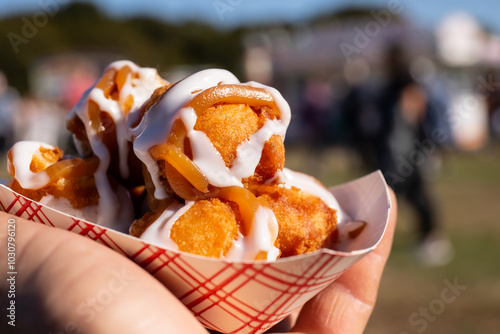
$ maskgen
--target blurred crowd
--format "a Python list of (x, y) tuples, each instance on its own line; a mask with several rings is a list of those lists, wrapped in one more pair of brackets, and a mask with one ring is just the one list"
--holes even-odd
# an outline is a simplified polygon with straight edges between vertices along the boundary
[[(449, 262), (453, 256), (453, 248), (440, 223), (439, 202), (433, 196), (429, 182), (437, 173), (443, 159), (450, 153), (476, 151), (490, 147), (496, 150), (500, 142), (500, 70), (496, 68), (476, 68), (472, 71), (459, 69), (457, 73), (447, 77), (440, 75), (433, 61), (427, 57), (412, 56), (399, 44), (392, 44), (385, 49), (378, 75), (373, 75), (370, 65), (366, 60), (360, 57), (348, 62), (343, 69), (343, 83), (335, 85), (321, 77), (307, 80), (302, 90), (300, 116), (301, 124), (307, 128), (296, 142), (304, 141), (315, 146), (334, 145), (348, 149), (353, 157), (352, 163), (366, 172), (380, 170), (388, 183), (395, 191), (399, 198), (404, 200), (412, 207), (417, 225), (416, 256), (426, 265), (441, 265)], [(457, 75), (462, 83), (457, 84)]]

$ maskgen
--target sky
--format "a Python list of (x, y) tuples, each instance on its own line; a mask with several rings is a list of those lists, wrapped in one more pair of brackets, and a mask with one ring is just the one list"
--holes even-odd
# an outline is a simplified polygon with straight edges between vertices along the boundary
[[(242, 25), (256, 25), (272, 22), (281, 22), (298, 23), (322, 13), (329, 13), (347, 6), (376, 6), (381, 9), (388, 8), (390, 3), (395, 3), (402, 9), (402, 13), (417, 25), (425, 29), (434, 29), (442, 19), (452, 12), (465, 11), (477, 19), (482, 25), (500, 34), (500, 0), (494, 0), (141, 0), (85, 0), (95, 4), (110, 16), (117, 17), (128, 17), (138, 15), (144, 15), (174, 22), (197, 19), (210, 23), (221, 28), (230, 28)], [(16, 14), (28, 15), (49, 6), (59, 6), (72, 0), (1, 0), (0, 5), (0, 18)]]

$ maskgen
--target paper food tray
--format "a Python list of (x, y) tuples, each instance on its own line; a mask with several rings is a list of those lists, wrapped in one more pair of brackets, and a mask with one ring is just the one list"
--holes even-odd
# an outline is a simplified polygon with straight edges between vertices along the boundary
[(330, 189), (342, 208), (352, 219), (366, 221), (368, 225), (356, 239), (349, 239), (339, 226), (341, 242), (337, 251), (325, 249), (309, 254), (278, 259), (274, 262), (255, 261), (233, 262), (203, 257), (182, 252), (163, 249), (131, 236), (81, 220), (47, 207), (24, 197), (0, 184), (0, 210), (23, 218), (83, 235), (109, 247), (125, 255), (153, 275), (184, 303), (203, 325), (211, 329), (225, 333), (262, 333), (294, 311), (330, 284), (344, 272), (376, 247), (383, 235), (387, 224), (390, 205), (390, 201), (386, 183), (380, 172), (375, 172), (350, 182)]

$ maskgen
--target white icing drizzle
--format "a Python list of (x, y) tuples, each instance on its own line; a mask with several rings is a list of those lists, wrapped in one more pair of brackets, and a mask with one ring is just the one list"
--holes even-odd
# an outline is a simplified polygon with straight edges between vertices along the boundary
[[(85, 100), (91, 99), (99, 106), (100, 110), (108, 113), (111, 117), (116, 126), (116, 136), (119, 152), (119, 163), (121, 176), (126, 179), (129, 175), (128, 160), (128, 143), (131, 138), (127, 118), (137, 119), (137, 114), (142, 104), (148, 100), (156, 88), (157, 88), (167, 83), (157, 76), (156, 69), (150, 68), (142, 68), (130, 61), (126, 60), (112, 62), (105, 70), (106, 72), (112, 69), (118, 71), (124, 67), (128, 67), (132, 70), (127, 76), (126, 80), (120, 91), (118, 101), (111, 98), (105, 98), (103, 90), (93, 87), (87, 96), (83, 96)], [(127, 100), (128, 96), (132, 96), (133, 103), (127, 115), (120, 105)], [(82, 119), (82, 111), (76, 111), (79, 117), (84, 121), (88, 120), (88, 115)], [(137, 74), (137, 78), (133, 78), (133, 74)]]
[(267, 252), (267, 261), (272, 261), (276, 260), (280, 253), (279, 249), (274, 246), (274, 241), (276, 240), (278, 233), (278, 225), (276, 217), (270, 208), (260, 206), (255, 213), (254, 219), (252, 223), (252, 227), (247, 237), (245, 237), (240, 233), (238, 238), (233, 244), (226, 255), (227, 259), (235, 261), (248, 260), (254, 260), (261, 251)]
[(119, 206), (118, 214), (114, 221), (104, 222), (100, 222), (102, 225), (110, 227), (117, 230), (121, 232), (127, 233), (131, 224), (135, 218), (135, 214), (133, 204), (128, 190), (124, 187), (119, 184), (115, 192), (117, 197)]
[(277, 170), (274, 176), (264, 182), (264, 184), (269, 185), (276, 181), (277, 184), (281, 184), (285, 183), (285, 177), (283, 171), (284, 170)]
[[(155, 89), (166, 83), (157, 76), (155, 69), (141, 68), (129, 61), (124, 60), (111, 63), (105, 70), (105, 73), (111, 69), (118, 71), (127, 65), (131, 70), (121, 90), (118, 101), (105, 97), (103, 91), (94, 86), (86, 91), (78, 103), (68, 115), (68, 119), (78, 116), (83, 122), (92, 151), (99, 159), (99, 165), (94, 176), (100, 198), (99, 205), (99, 223), (115, 221), (120, 210), (118, 200), (111, 187), (106, 174), (110, 163), (110, 153), (105, 145), (100, 139), (98, 134), (91, 125), (89, 114), (89, 100), (95, 101), (100, 110), (108, 113), (115, 123), (119, 155), (119, 163), (121, 176), (126, 179), (129, 175), (128, 160), (128, 142), (131, 138), (128, 130), (127, 117), (121, 106), (130, 94), (133, 98), (133, 104), (128, 115), (134, 115), (140, 107), (151, 95)], [(84, 155), (88, 152), (81, 151), (84, 146), (77, 142), (76, 146), (80, 154)], [(132, 73), (137, 74), (138, 78), (133, 78)]]
[(106, 222), (114, 221), (119, 211), (119, 203), (109, 183), (107, 172), (108, 167), (110, 163), (110, 155), (106, 146), (101, 142), (89, 121), (88, 122), (84, 122), (91, 147), (94, 153), (99, 159), (99, 164), (94, 176), (96, 186), (99, 196), (99, 209), (100, 215), (97, 223), (102, 224)]
[(171, 229), (176, 220), (189, 209), (195, 202), (188, 202), (183, 206), (179, 202), (175, 201), (167, 207), (163, 213), (143, 232), (140, 238), (161, 247), (163, 247), (174, 250), (178, 249), (177, 245), (170, 237)]
[[(280, 132), (286, 131), (286, 127), (283, 127), (281, 121), (275, 120), (267, 120), (263, 126), (257, 131), (251, 135), (249, 139), (240, 144), (237, 148), (237, 155), (231, 167), (231, 173), (240, 179), (246, 178), (252, 176), (255, 172), (255, 170), (260, 161), (263, 149), (266, 142), (270, 139), (272, 135), (277, 134), (283, 137), (285, 136)], [(279, 129), (279, 133), (273, 131), (273, 127)]]
[(13, 145), (11, 149), (12, 158), (12, 162), (15, 172), (15, 178), (19, 183), (22, 188), (35, 190), (43, 188), (50, 182), (50, 178), (46, 171), (44, 170), (34, 174), (30, 169), (31, 162), (34, 155), (38, 155), (41, 147), (51, 150), (55, 149), (55, 147), (41, 142), (33, 141), (20, 141)]
[(193, 129), (195, 125), (197, 118), (196, 114), (193, 108), (189, 107), (181, 108), (179, 115), (187, 130), (187, 136), (190, 140), (191, 148), (193, 156), (192, 160), (204, 174), (212, 185), (220, 187), (234, 186), (243, 186), (241, 179), (234, 176), (234, 173), (227, 168), (223, 159), (208, 137), (204, 132), (195, 130)]
[(101, 209), (100, 205), (89, 206), (78, 209), (73, 207), (67, 198), (62, 197), (56, 198), (51, 195), (44, 196), (39, 202), (44, 205), (78, 218), (104, 226), (112, 228), (115, 230), (126, 233), (134, 217), (132, 202), (125, 188), (119, 186), (116, 192), (120, 205), (120, 209), (115, 220), (111, 221), (105, 221), (100, 218), (101, 214)]
[(284, 140), (286, 131), (291, 119), (291, 111), (289, 105), (278, 90), (272, 87), (255, 82), (251, 81), (244, 84), (245, 85), (249, 85), (253, 87), (265, 89), (272, 95), (275, 102), (277, 106), (280, 111), (280, 123), (279, 128), (275, 129), (275, 133), (280, 134)]
[[(110, 188), (106, 173), (95, 173), (95, 179), (96, 187), (99, 187), (99, 182), (103, 186), (102, 190), (111, 192), (106, 196), (99, 195), (99, 204), (95, 206), (91, 206), (80, 209), (75, 209), (66, 197), (55, 198), (51, 195), (44, 196), (40, 201), (40, 203), (55, 209), (88, 221), (97, 223), (104, 226), (112, 227), (123, 232), (124, 230), (123, 226), (129, 225), (133, 218), (133, 207), (128, 193), (125, 188), (118, 186), (116, 193)], [(30, 165), (34, 155), (39, 154), (41, 147), (52, 150), (56, 147), (41, 142), (31, 141), (19, 141), (11, 148), (12, 160), (15, 172), (14, 178), (17, 180), (22, 188), (34, 190), (41, 189), (49, 184), (50, 178), (45, 170), (37, 173), (31, 172)], [(113, 216), (106, 214), (113, 208), (108, 206), (113, 204), (109, 199), (111, 195), (114, 200), (117, 196), (117, 204), (121, 207), (116, 208), (117, 214)], [(104, 179), (97, 178), (104, 174)]]
[(312, 177), (306, 174), (294, 171), (287, 168), (283, 168), (283, 173), (285, 177), (285, 182), (284, 186), (289, 189), (292, 187), (299, 188), (300, 190), (318, 197), (326, 204), (331, 208), (336, 210), (337, 222), (340, 223), (351, 220), (342, 209), (335, 198), (332, 193)]
[(280, 120), (267, 120), (263, 126), (258, 131), (251, 135), (249, 139), (240, 144), (237, 149), (237, 155), (231, 167), (231, 173), (240, 179), (252, 176), (260, 160), (265, 142), (270, 139), (272, 135), (280, 135), (284, 141), (284, 139), (291, 117), (291, 113), (289, 105), (280, 93), (274, 88), (253, 81), (242, 84), (267, 90), (272, 96), (280, 112)]
[[(85, 123), (89, 121), (88, 114), (88, 100), (91, 99), (99, 106), (100, 110), (108, 113), (113, 120), (116, 126), (118, 148), (119, 150), (119, 163), (121, 176), (127, 179), (129, 172), (127, 161), (128, 153), (128, 143), (131, 138), (128, 123), (137, 119), (139, 110), (142, 105), (151, 95), (156, 88), (166, 84), (157, 74), (156, 69), (150, 68), (142, 68), (130, 61), (126, 60), (112, 62), (105, 70), (106, 72), (112, 69), (118, 71), (122, 68), (127, 66), (131, 69), (121, 90), (117, 102), (111, 98), (106, 98), (102, 90), (95, 87), (95, 85), (85, 92), (78, 104), (68, 115), (68, 119), (74, 118), (75, 114)], [(133, 103), (127, 116), (120, 105), (125, 102), (129, 95), (132, 96)], [(78, 152), (83, 155), (87, 152)], [(134, 73), (137, 77), (133, 77)]]

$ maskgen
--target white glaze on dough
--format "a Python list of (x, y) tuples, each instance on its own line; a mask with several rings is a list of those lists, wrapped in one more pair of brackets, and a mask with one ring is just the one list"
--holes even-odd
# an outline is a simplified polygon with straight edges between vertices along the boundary
[(186, 134), (190, 141), (193, 158), (192, 160), (204, 174), (212, 185), (220, 187), (235, 186), (244, 186), (241, 182), (241, 178), (235, 177), (234, 173), (226, 167), (224, 160), (205, 133), (201, 131), (194, 130), (194, 128), (197, 118), (196, 114), (193, 108), (189, 107), (181, 108), (179, 115), (186, 127), (187, 132)]
[[(134, 143), (134, 151), (139, 158), (146, 166), (155, 186), (154, 196), (160, 200), (168, 196), (161, 183), (157, 163), (151, 158), (149, 151), (152, 147), (166, 142), (171, 130), (171, 125), (176, 117), (180, 117), (187, 130), (186, 136), (190, 141), (193, 156), (192, 160), (203, 173), (211, 184), (219, 187), (242, 186), (241, 180), (254, 174), (261, 157), (264, 144), (273, 134), (279, 134), (283, 139), (290, 120), (290, 108), (279, 92), (272, 88), (253, 82), (243, 84), (265, 89), (273, 96), (280, 112), (280, 120), (269, 120), (255, 133), (237, 148), (237, 155), (231, 169), (227, 168), (222, 157), (204, 132), (194, 130), (197, 118), (195, 111), (186, 105), (197, 95), (202, 91), (220, 84), (239, 84), (238, 79), (228, 71), (216, 69), (212, 69), (199, 72), (188, 77), (171, 87), (147, 113), (140, 124), (132, 132), (136, 137)], [(274, 214), (270, 209), (259, 207), (254, 217), (251, 231), (247, 237), (240, 236), (229, 253), (228, 259), (253, 259), (262, 251), (268, 252), (268, 260), (274, 260), (280, 252), (273, 246), (277, 235), (278, 226)], [(168, 223), (161, 228), (162, 240), (170, 235), (170, 229), (173, 223)], [(170, 245), (173, 241), (168, 237), (166, 243)], [(177, 214), (168, 221), (176, 220)], [(152, 229), (158, 229), (156, 224)], [(150, 237), (152, 232), (145, 235)]]
[[(263, 126), (238, 147), (236, 157), (230, 169), (226, 167), (224, 160), (204, 132), (194, 130), (197, 118), (195, 111), (188, 106), (189, 101), (202, 91), (220, 84), (239, 84), (238, 79), (228, 71), (216, 69), (212, 69), (199, 72), (190, 76), (171, 87), (148, 112), (139, 125), (133, 132), (136, 137), (134, 144), (134, 151), (139, 158), (146, 166), (152, 178), (155, 188), (154, 196), (160, 200), (168, 197), (160, 181), (157, 164), (150, 156), (149, 151), (153, 146), (166, 142), (171, 130), (171, 125), (176, 117), (180, 117), (187, 130), (186, 134), (190, 141), (194, 162), (207, 178), (210, 184), (220, 187), (237, 186), (243, 186), (241, 180), (253, 175), (260, 160), (265, 142), (274, 134), (280, 135), (284, 139), (291, 116), (290, 109), (287, 103), (278, 91), (273, 88), (254, 82), (242, 84), (267, 90), (273, 97), (280, 113), (279, 119), (267, 120)], [(260, 206), (255, 214), (250, 233), (247, 237), (240, 236), (228, 254), (228, 259), (239, 260), (246, 259), (251, 260), (262, 251), (268, 252), (268, 260), (275, 260), (280, 251), (274, 246), (278, 231), (278, 226), (275, 215), (270, 209)], [(173, 223), (167, 223), (162, 229), (163, 240), (170, 234), (169, 230)], [(282, 174), (278, 173), (273, 179), (282, 179)], [(168, 221), (176, 220), (177, 214)], [(174, 242), (168, 237), (168, 243)]]
[[(85, 123), (89, 123), (88, 106), (88, 100), (91, 99), (97, 104), (100, 110), (109, 114), (116, 126), (116, 136), (119, 152), (119, 163), (121, 176), (126, 179), (129, 175), (129, 171), (127, 162), (128, 154), (128, 142), (132, 139), (129, 130), (129, 124), (138, 117), (137, 113), (144, 102), (147, 101), (155, 89), (167, 83), (159, 78), (155, 69), (151, 68), (142, 68), (130, 61), (123, 60), (111, 63), (105, 70), (106, 72), (112, 69), (118, 71), (127, 66), (131, 69), (132, 73), (129, 73), (123, 86), (122, 86), (118, 100), (116, 101), (111, 98), (106, 98), (103, 91), (94, 86), (86, 92), (78, 104), (68, 115), (69, 119), (77, 115)], [(129, 95), (133, 97), (133, 103), (127, 115), (125, 113), (121, 106), (126, 100)], [(89, 127), (85, 124), (87, 132)], [(83, 155), (86, 152), (78, 152)], [(134, 73), (138, 77), (133, 77)], [(132, 119), (129, 122), (128, 118)]]
[[(131, 200), (125, 188), (118, 186), (116, 192), (109, 187), (113, 197), (117, 196), (117, 202), (119, 206), (116, 216), (110, 218), (106, 213), (101, 211), (108, 209), (109, 202), (104, 199), (100, 196), (98, 205), (86, 207), (81, 209), (75, 209), (67, 199), (63, 197), (56, 198), (51, 195), (47, 195), (40, 199), (40, 203), (55, 209), (82, 219), (122, 231), (127, 231), (124, 227), (129, 225), (133, 219), (133, 208)], [(15, 178), (19, 183), (22, 188), (33, 190), (41, 189), (49, 184), (50, 179), (45, 170), (37, 173), (31, 173), (30, 166), (34, 155), (40, 154), (39, 151), (41, 147), (52, 150), (56, 147), (41, 142), (31, 141), (22, 141), (17, 143), (11, 148), (12, 160), (15, 171)], [(100, 182), (109, 185), (107, 177), (103, 180), (95, 179), (96, 183)]]
[[(275, 261), (279, 254), (279, 250), (274, 245), (278, 232), (278, 224), (275, 216), (271, 209), (260, 206), (255, 214), (251, 229), (247, 237), (243, 237), (240, 232), (238, 238), (226, 255), (226, 259), (235, 261), (244, 260), (253, 260), (261, 251), (268, 252), (267, 261)], [(183, 206), (177, 202), (170, 205), (143, 233), (140, 238), (152, 243), (158, 246), (174, 250), (178, 249), (177, 245), (170, 237), (172, 227), (181, 216), (192, 207), (195, 201), (189, 201)]]
[(11, 149), (12, 158), (12, 162), (15, 172), (15, 178), (19, 183), (22, 188), (35, 190), (43, 188), (50, 182), (50, 178), (46, 172), (47, 171), (41, 171), (37, 173), (33, 173), (30, 169), (31, 162), (34, 155), (38, 155), (41, 147), (51, 150), (55, 149), (54, 146), (35, 141), (20, 141), (13, 145)]
[(294, 171), (284, 167), (283, 172), (285, 179), (285, 187), (289, 188), (293, 187), (298, 188), (302, 191), (316, 196), (320, 198), (326, 204), (331, 208), (336, 209), (337, 223), (341, 223), (349, 220), (350, 219), (342, 209), (335, 198), (332, 193), (321, 184), (314, 178), (306, 174)]
[(227, 84), (235, 84), (239, 83), (238, 79), (231, 73), (227, 71), (218, 69), (210, 69), (198, 72), (180, 81), (170, 88), (160, 99), (147, 113), (140, 123), (132, 132), (135, 137), (134, 144), (134, 151), (136, 155), (146, 166), (150, 174), (155, 187), (154, 197), (160, 200), (168, 197), (160, 181), (157, 164), (149, 154), (149, 148), (166, 142), (170, 132), (172, 123), (181, 108), (193, 98), (201, 91), (215, 86), (220, 83)]
[(260, 206), (256, 211), (250, 232), (246, 238), (240, 233), (238, 238), (233, 244), (226, 255), (226, 258), (233, 261), (254, 260), (261, 251), (267, 252), (267, 261), (272, 261), (276, 260), (280, 253), (279, 249), (273, 246), (278, 234), (278, 225), (276, 217), (270, 208)]
[[(77, 116), (82, 120), (92, 151), (99, 159), (99, 165), (95, 174), (96, 186), (100, 197), (99, 206), (99, 223), (111, 222), (116, 220), (119, 214), (119, 202), (110, 185), (106, 174), (110, 163), (110, 153), (91, 124), (89, 113), (89, 99), (95, 102), (101, 111), (108, 113), (115, 123), (119, 153), (119, 163), (121, 176), (126, 179), (129, 175), (128, 162), (128, 143), (131, 137), (128, 128), (127, 118), (120, 106), (130, 94), (133, 98), (133, 104), (129, 112), (130, 117), (137, 117), (135, 114), (143, 103), (149, 98), (155, 89), (166, 83), (157, 76), (155, 69), (147, 68), (141, 68), (129, 61), (124, 60), (113, 62), (106, 68), (105, 72), (111, 69), (119, 70), (127, 65), (131, 70), (121, 90), (118, 101), (105, 97), (103, 91), (94, 86), (86, 91), (78, 103), (68, 115), (66, 119), (71, 119)], [(76, 141), (80, 154), (85, 156), (87, 152), (82, 152), (83, 146)], [(136, 73), (139, 77), (133, 78), (132, 73)]]
[(274, 134), (280, 135), (284, 139), (291, 116), (289, 105), (276, 89), (254, 82), (242, 84), (267, 90), (273, 97), (280, 112), (280, 120), (268, 120), (263, 127), (253, 134), (237, 148), (237, 155), (229, 172), (220, 154), (202, 132), (193, 130), (197, 115), (188, 107), (182, 108), (192, 99), (202, 91), (220, 84), (239, 84), (238, 79), (227, 70), (211, 69), (198, 72), (182, 80), (169, 89), (160, 100), (150, 110), (133, 132), (136, 137), (134, 144), (134, 151), (141, 161), (146, 165), (155, 186), (155, 197), (160, 200), (168, 197), (161, 184), (157, 164), (149, 154), (150, 147), (166, 142), (170, 132), (172, 121), (179, 115), (188, 129), (188, 135), (191, 145), (195, 147), (193, 151), (193, 160), (208, 179), (211, 184), (221, 187), (236, 185), (241, 186), (242, 179), (253, 175), (260, 159), (265, 142)]
[(187, 202), (184, 206), (176, 201), (167, 207), (163, 213), (143, 232), (140, 238), (161, 247), (173, 250), (177, 250), (178, 248), (175, 242), (170, 238), (170, 234), (172, 226), (178, 218), (188, 210), (195, 202)]
[[(197, 118), (195, 111), (189, 105), (189, 101), (204, 90), (220, 84), (239, 84), (238, 78), (224, 70), (213, 69), (199, 72), (177, 83), (167, 91), (147, 113), (138, 126), (132, 130), (134, 138), (134, 151), (141, 161), (146, 165), (155, 186), (154, 196), (160, 200), (168, 196), (160, 181), (157, 164), (150, 156), (149, 151), (153, 146), (162, 144), (167, 141), (174, 118), (179, 117), (185, 125), (193, 154), (193, 161), (204, 174), (211, 184), (219, 187), (242, 186), (241, 180), (254, 174), (261, 157), (264, 144), (273, 135), (279, 135), (284, 140), (291, 116), (289, 105), (276, 89), (254, 82), (242, 84), (267, 90), (273, 97), (280, 113), (279, 119), (267, 120), (263, 126), (237, 147), (237, 155), (231, 167), (227, 168), (223, 159), (204, 132), (194, 130)], [(280, 252), (274, 245), (278, 232), (278, 225), (274, 214), (271, 209), (260, 206), (255, 213), (250, 233), (245, 238), (240, 234), (225, 258), (232, 260), (253, 260), (262, 250), (268, 253), (267, 261), (275, 260)], [(268, 182), (276, 181), (282, 182), (288, 178), (288, 183), (315, 194), (340, 213), (339, 207), (332, 195), (304, 178), (289, 172), (287, 177), (284, 172), (278, 171)], [(170, 228), (181, 214), (177, 213), (173, 215), (162, 216), (146, 230), (143, 237), (172, 246), (173, 242), (170, 238)], [(180, 210), (183, 214), (191, 204)]]

